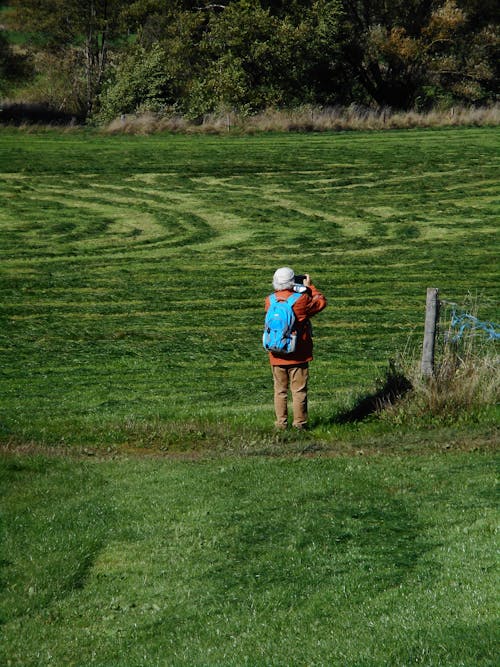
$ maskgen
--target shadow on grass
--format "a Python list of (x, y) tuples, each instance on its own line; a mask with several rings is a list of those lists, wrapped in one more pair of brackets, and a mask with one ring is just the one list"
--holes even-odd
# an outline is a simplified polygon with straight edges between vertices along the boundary
[(17, 126), (25, 124), (64, 126), (70, 126), (81, 125), (84, 121), (83, 116), (78, 114), (72, 114), (53, 107), (47, 104), (33, 103), (5, 103), (0, 110), (0, 123)]
[(334, 424), (348, 424), (362, 421), (382, 410), (387, 406), (391, 405), (401, 398), (412, 389), (412, 385), (409, 379), (400, 371), (396, 368), (394, 363), (390, 362), (386, 374), (385, 379), (380, 382), (378, 387), (373, 393), (359, 397), (352, 407), (321, 421), (321, 423)]

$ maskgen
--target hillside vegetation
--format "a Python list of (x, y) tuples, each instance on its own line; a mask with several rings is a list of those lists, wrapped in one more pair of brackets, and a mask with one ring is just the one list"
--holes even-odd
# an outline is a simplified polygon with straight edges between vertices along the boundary
[[(61, 0), (12, 0), (0, 4), (0, 95), (6, 98), (0, 119), (14, 121), (25, 118), (44, 120), (50, 108), (53, 120), (106, 123), (125, 114), (156, 113), (163, 118), (180, 117), (199, 123), (208, 114), (237, 113), (247, 117), (264, 110), (360, 106), (365, 108), (425, 111), (434, 108), (489, 106), (499, 101), (499, 27), (496, 3), (491, 0), (395, 0), (391, 2), (367, 0), (224, 0), (214, 3), (209, 0), (111, 0), (80, 3)], [(10, 110), (6, 102), (42, 105), (43, 108)]]

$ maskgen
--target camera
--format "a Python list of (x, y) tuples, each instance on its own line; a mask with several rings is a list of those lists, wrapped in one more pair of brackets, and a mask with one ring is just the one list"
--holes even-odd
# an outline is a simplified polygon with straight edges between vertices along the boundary
[(304, 282), (306, 278), (306, 274), (298, 274), (294, 276), (294, 282), (293, 291), (297, 292), (298, 293), (302, 293), (306, 292), (308, 288), (304, 285)]

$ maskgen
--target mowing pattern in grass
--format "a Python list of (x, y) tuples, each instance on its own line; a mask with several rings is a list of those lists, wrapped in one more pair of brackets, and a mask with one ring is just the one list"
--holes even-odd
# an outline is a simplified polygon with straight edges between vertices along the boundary
[(0, 137), (1, 317), (2, 391), (1, 438), (47, 441), (121, 441), (147, 431), (148, 425), (174, 419), (213, 420), (268, 427), (272, 422), (270, 375), (260, 344), (263, 303), (274, 268), (285, 263), (310, 274), (329, 298), (330, 307), (317, 318), (316, 359), (312, 382), (312, 411), (326, 421), (355, 394), (369, 387), (391, 355), (403, 346), (412, 332), (420, 339), (426, 286), (437, 285), (449, 299), (460, 299), (469, 290), (482, 292), (488, 320), (499, 317), (492, 304), (497, 297), (497, 232), (499, 132), (495, 128), (330, 135), (270, 135), (254, 137), (102, 137), (95, 134), (20, 133), (3, 130)]
[(4, 516), (3, 589), (0, 605), (2, 626), (1, 664), (16, 666), (97, 665), (112, 667), (286, 665), (388, 665), (483, 666), (496, 664), (497, 581), (493, 560), (496, 520), (493, 457), (481, 454), (430, 457), (268, 461), (259, 459), (191, 464), (154, 460), (84, 463), (59, 459), (4, 458), (0, 467)]

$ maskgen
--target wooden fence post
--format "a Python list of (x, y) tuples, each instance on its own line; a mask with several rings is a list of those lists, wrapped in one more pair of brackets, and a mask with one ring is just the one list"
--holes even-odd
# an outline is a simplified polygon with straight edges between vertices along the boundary
[(427, 288), (426, 307), (424, 337), (421, 364), (421, 369), (422, 375), (429, 377), (433, 375), (434, 369), (434, 357), (436, 332), (439, 315), (439, 305), (438, 294), (439, 292), (437, 288)]

